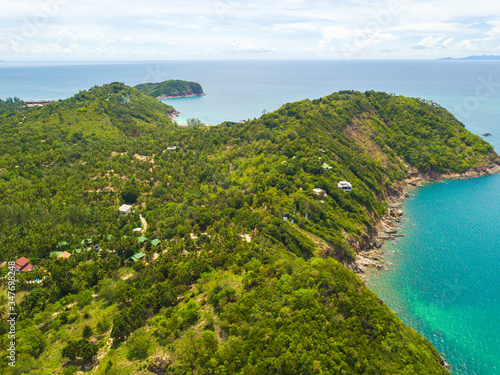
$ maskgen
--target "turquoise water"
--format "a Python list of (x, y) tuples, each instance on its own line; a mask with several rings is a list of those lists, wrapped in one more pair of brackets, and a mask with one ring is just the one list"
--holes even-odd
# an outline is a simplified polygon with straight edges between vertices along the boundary
[[(202, 85), (206, 96), (165, 100), (181, 112), (178, 121), (195, 118), (209, 124), (216, 124), (226, 120), (238, 121), (261, 116), (262, 110), (273, 111), (285, 103), (307, 98), (313, 99), (341, 90), (377, 90), (435, 101), (451, 111), (475, 134), (490, 132), (489, 142), (500, 152), (500, 61), (175, 61), (171, 62), (111, 63), (76, 63), (69, 65), (57, 63), (24, 64), (0, 63), (0, 98), (18, 96), (25, 100), (67, 98), (81, 90), (113, 81), (121, 81), (129, 85), (173, 79), (194, 80)], [(370, 285), (403, 320), (430, 340), (454, 367), (453, 374), (500, 374), (500, 325), (497, 320), (500, 315), (499, 255), (500, 251), (500, 175), (484, 178), (433, 184), (416, 190), (416, 195), (405, 204), (406, 217), (402, 231), (406, 236), (385, 247), (395, 265), (388, 270), (372, 275)]]
[(368, 284), (406, 324), (411, 326), (428, 338), (453, 366), (453, 374), (500, 374), (500, 326), (498, 322), (500, 315), (500, 285), (499, 281), (500, 255), (499, 215), (500, 211), (500, 174), (466, 181), (448, 180), (443, 183), (434, 183), (415, 190), (414, 195), (404, 205), (405, 216), (400, 232), (406, 235), (383, 247), (387, 254), (386, 262), (395, 264), (386, 271), (371, 272)]

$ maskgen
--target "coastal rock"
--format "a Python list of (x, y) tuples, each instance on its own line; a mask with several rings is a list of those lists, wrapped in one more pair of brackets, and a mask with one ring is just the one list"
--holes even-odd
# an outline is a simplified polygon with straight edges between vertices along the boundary
[(356, 258), (356, 264), (359, 266), (367, 267), (368, 266), (374, 265), (374, 261), (373, 261), (370, 259), (358, 254)]
[(391, 234), (384, 233), (379, 236), (380, 241), (381, 240), (390, 240), (394, 238)]
[(396, 209), (400, 209), (404, 206), (403, 205), (401, 202), (397, 202), (395, 203), (391, 203), (389, 204), (389, 208), (394, 209), (394, 208)]
[(381, 248), (382, 246), (382, 242), (376, 241), (375, 240), (374, 245), (376, 248)]

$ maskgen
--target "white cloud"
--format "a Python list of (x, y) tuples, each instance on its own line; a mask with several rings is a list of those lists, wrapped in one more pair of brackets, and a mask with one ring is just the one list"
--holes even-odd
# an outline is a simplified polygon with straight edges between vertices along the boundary
[(437, 47), (440, 41), (444, 39), (444, 36), (436, 37), (429, 36), (423, 39), (414, 46), (414, 48), (419, 49), (429, 49)]
[(103, 59), (108, 51), (110, 56), (126, 59), (140, 49), (142, 58), (233, 58), (237, 55), (264, 53), (268, 56), (290, 58), (341, 58), (344, 51), (357, 52), (362, 58), (419, 57), (442, 57), (443, 53), (474, 54), (478, 51), (497, 51), (500, 44), (500, 3), (489, 0), (476, 0), (472, 3), (468, 0), (358, 0), (342, 1), (314, 0), (276, 0), (272, 2), (261, 0), (192, 0), (188, 2), (181, 0), (149, 0), (140, 4), (130, 0), (88, 0), (84, 2), (73, 0), (16, 0), (2, 5), (0, 20), (0, 51), (2, 59), (45, 58), (52, 53), (61, 58), (80, 58), (84, 53), (87, 59)]
[(446, 48), (450, 46), (454, 40), (454, 38), (452, 37), (450, 38), (449, 38), (444, 41), (443, 40), (442, 46)]
[(460, 42), (456, 44), (455, 44), (454, 48), (458, 50), (476, 50), (477, 48), (477, 44), (470, 40), (464, 40)]
[(232, 42), (228, 47), (228, 50), (232, 53), (264, 53), (276, 51), (276, 48), (270, 46), (247, 43), (243, 42), (235, 41), (236, 42)]

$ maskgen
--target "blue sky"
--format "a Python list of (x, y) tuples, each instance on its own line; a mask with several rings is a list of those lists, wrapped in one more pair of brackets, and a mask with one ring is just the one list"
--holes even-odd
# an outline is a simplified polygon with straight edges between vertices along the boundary
[(500, 54), (500, 2), (489, 0), (431, 0), (427, 1), (405, 0), (354, 0), (350, 1), (308, 0), (244, 0), (147, 0), (143, 2), (126, 0), (20, 0), (12, 1), (2, 0), (0, 23), (0, 60), (148, 60), (225, 59), (431, 59), (449, 56), (464, 57), (469, 55)]

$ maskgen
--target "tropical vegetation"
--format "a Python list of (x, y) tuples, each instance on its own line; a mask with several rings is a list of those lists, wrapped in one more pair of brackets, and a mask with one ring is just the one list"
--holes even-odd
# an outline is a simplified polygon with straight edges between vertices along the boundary
[[(406, 326), (346, 266), (361, 248), (370, 248), (370, 237), (387, 207), (386, 199), (411, 172), (456, 173), (500, 162), (490, 145), (471, 133), (447, 111), (434, 103), (377, 92), (340, 92), (318, 99), (288, 104), (257, 119), (214, 126), (178, 127), (169, 118), (174, 109), (120, 82), (80, 92), (72, 98), (29, 109), (21, 101), (0, 101), (0, 262), (13, 261), (24, 255), (35, 266), (32, 271), (16, 275), (16, 367), (8, 366), (9, 327), (4, 319), (0, 325), (0, 365), (2, 373), (25, 374), (73, 373), (78, 369), (98, 374), (172, 373), (176, 374), (446, 374), (440, 356), (428, 341)], [(340, 180), (350, 181), (354, 187), (349, 194), (336, 187)], [(117, 209), (123, 204), (132, 204), (132, 211), (125, 215)], [(72, 254), (68, 259), (57, 257), (63, 250)], [(2, 311), (5, 315), (6, 298), (1, 298)]]

